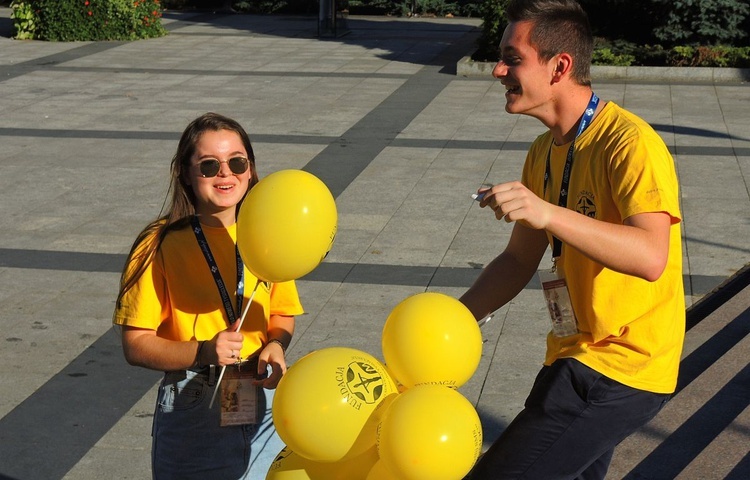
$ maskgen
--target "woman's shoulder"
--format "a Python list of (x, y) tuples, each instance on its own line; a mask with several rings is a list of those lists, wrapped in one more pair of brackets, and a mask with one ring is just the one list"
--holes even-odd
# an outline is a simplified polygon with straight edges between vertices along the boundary
[(189, 231), (189, 222), (179, 220), (170, 224), (167, 218), (162, 217), (149, 223), (139, 234), (134, 242), (133, 249), (137, 251), (148, 250), (156, 250), (167, 241), (171, 241), (172, 237), (178, 237), (184, 234), (185, 231)]
[(164, 226), (164, 231), (162, 240), (162, 244), (166, 244), (183, 243), (187, 237), (193, 238), (192, 230), (189, 219), (181, 219), (166, 226)]

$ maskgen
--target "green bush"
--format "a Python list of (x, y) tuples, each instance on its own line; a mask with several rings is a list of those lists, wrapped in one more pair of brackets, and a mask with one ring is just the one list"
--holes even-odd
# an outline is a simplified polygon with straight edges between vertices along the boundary
[(34, 39), (39, 26), (38, 21), (38, 17), (31, 5), (27, 2), (19, 2), (15, 3), (12, 3), (11, 18), (13, 21), (13, 37), (20, 40)]
[(52, 41), (77, 41), (132, 40), (164, 36), (166, 32), (161, 23), (162, 8), (158, 0), (14, 0), (11, 4), (14, 27), (14, 39), (36, 39)]
[(667, 12), (666, 23), (657, 28), (654, 33), (659, 40), (669, 45), (688, 44), (712, 45), (727, 44), (738, 45), (743, 38), (747, 37), (747, 33), (743, 27), (743, 23), (750, 12), (747, 1), (735, 0), (653, 0), (658, 3), (665, 3), (670, 6)]
[[(420, 15), (434, 15), (439, 16), (454, 15), (458, 15), (460, 10), (457, 2), (451, 2), (444, 0), (419, 0), (414, 3), (415, 8), (413, 13)], [(408, 1), (404, 1), (402, 4), (403, 13), (408, 14), (412, 13), (412, 2)]]
[(472, 58), (477, 61), (498, 61), (498, 50), (503, 32), (507, 24), (505, 17), (505, 9), (509, 0), (485, 0), (481, 6), (480, 10), (483, 20), (481, 34), (477, 42), (477, 49)]
[(477, 17), (480, 13), (482, 0), (458, 0), (454, 1), (448, 0), (346, 0), (338, 3), (343, 8), (347, 8), (351, 14), (390, 15), (407, 16), (413, 14), (424, 16), (446, 16), (451, 15), (469, 17)]
[(672, 48), (669, 53), (669, 64), (677, 66), (722, 67), (746, 67), (750, 66), (750, 47), (707, 46), (691, 47), (693, 46), (678, 46)]
[[(579, 0), (587, 11), (595, 38), (593, 61), (594, 65), (637, 66), (697, 66), (746, 68), (750, 64), (747, 40), (748, 17), (750, 13), (747, 0)], [(493, 62), (498, 60), (497, 50), (506, 24), (505, 9), (508, 0), (487, 0), (482, 7), (482, 32), (477, 49), (472, 56), (472, 60)]]
[(747, 68), (750, 64), (750, 47), (736, 47), (723, 45), (711, 46), (677, 46), (666, 48), (660, 45), (640, 45), (622, 40), (612, 41), (601, 38), (596, 38), (593, 59), (593, 65), (636, 66), (720, 67)]
[(628, 66), (632, 65), (635, 61), (635, 56), (628, 54), (618, 54), (605, 47), (594, 50), (592, 61), (594, 65)]

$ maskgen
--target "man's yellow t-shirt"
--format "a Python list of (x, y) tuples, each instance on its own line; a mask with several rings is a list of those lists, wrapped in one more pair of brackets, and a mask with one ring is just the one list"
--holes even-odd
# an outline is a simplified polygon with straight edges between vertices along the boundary
[[(155, 330), (160, 337), (178, 341), (210, 340), (219, 332), (228, 328), (228, 317), (223, 305), (217, 285), (191, 228), (187, 227), (167, 233), (152, 261), (134, 286), (124, 295), (114, 313), (113, 323), (122, 325)], [(260, 282), (242, 326), (244, 338), (241, 356), (246, 357), (256, 352), (267, 339), (268, 322), (271, 315), (281, 315), (292, 316), (304, 313), (294, 281), (271, 284)], [(237, 273), (235, 244), (236, 238), (236, 224), (224, 229), (201, 225), (228, 293), (236, 310)], [(243, 311), (257, 283), (255, 277), (244, 267), (244, 296), (242, 306)], [(238, 320), (241, 316), (241, 311), (235, 314)]]
[[(634, 388), (659, 393), (671, 393), (675, 389), (685, 329), (685, 309), (682, 276), (682, 257), (678, 184), (673, 160), (664, 142), (646, 122), (609, 101), (589, 126), (575, 141), (574, 153), (567, 207), (595, 219), (616, 224), (635, 214), (651, 212), (666, 212), (672, 219), (667, 266), (660, 278), (652, 282), (610, 270), (593, 261), (574, 248), (563, 245), (561, 257), (557, 263), (567, 281), (574, 312), (577, 318), (579, 334), (562, 338), (548, 335), (545, 365), (559, 358), (572, 357), (610, 378)], [(555, 146), (548, 131), (536, 139), (529, 151), (523, 173), (523, 183), (537, 195), (557, 205), (563, 169), (570, 144)], [(551, 176), (545, 194), (544, 175), (548, 152), (550, 152)]]

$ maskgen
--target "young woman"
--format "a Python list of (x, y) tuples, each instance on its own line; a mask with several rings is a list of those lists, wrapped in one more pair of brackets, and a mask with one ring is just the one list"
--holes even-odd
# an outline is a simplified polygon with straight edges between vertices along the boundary
[[(153, 427), (152, 464), (154, 478), (207, 479), (264, 478), (271, 461), (284, 446), (274, 431), (270, 413), (272, 393), (286, 369), (285, 351), (294, 330), (294, 316), (303, 313), (294, 281), (272, 284), (259, 281), (244, 266), (236, 247), (236, 215), (245, 195), (258, 181), (253, 150), (247, 134), (235, 120), (209, 112), (192, 121), (184, 131), (171, 164), (171, 202), (166, 213), (146, 227), (135, 240), (124, 269), (113, 322), (122, 326), (122, 344), (125, 357), (130, 364), (165, 372), (158, 396)], [(244, 310), (247, 316), (236, 331)], [(217, 386), (222, 368), (226, 371)]]

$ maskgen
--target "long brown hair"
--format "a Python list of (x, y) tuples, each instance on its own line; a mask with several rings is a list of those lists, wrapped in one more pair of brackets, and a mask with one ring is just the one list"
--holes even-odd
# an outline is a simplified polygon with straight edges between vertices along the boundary
[[(138, 280), (147, 268), (168, 232), (188, 226), (191, 217), (195, 214), (195, 196), (193, 190), (186, 182), (183, 172), (190, 166), (190, 162), (202, 134), (208, 131), (230, 130), (238, 134), (247, 152), (251, 173), (248, 186), (248, 191), (259, 181), (255, 165), (255, 158), (249, 136), (240, 124), (234, 120), (219, 114), (209, 112), (193, 120), (184, 130), (171, 163), (171, 178), (167, 198), (171, 194), (169, 206), (159, 214), (158, 218), (147, 225), (134, 241), (129, 254), (121, 277), (119, 293), (117, 299), (117, 308), (119, 308), (122, 297)], [(238, 210), (242, 202), (238, 202)]]

